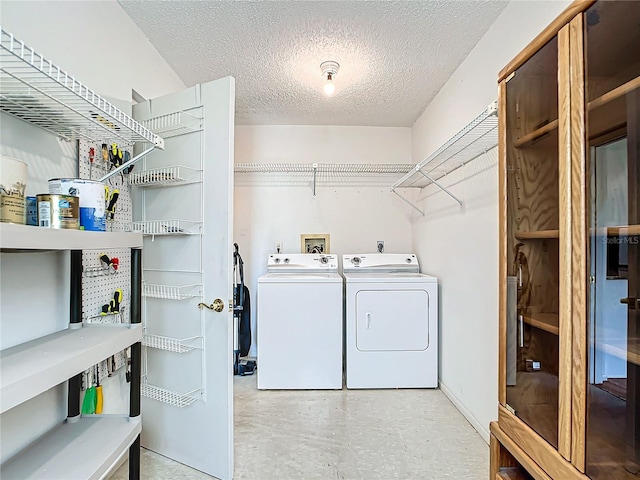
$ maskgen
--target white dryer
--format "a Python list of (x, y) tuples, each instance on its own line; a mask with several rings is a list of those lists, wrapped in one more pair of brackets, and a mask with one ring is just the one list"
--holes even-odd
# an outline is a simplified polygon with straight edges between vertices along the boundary
[(436, 388), (438, 384), (438, 287), (437, 278), (420, 273), (417, 257), (412, 254), (375, 254), (343, 255), (343, 273), (345, 280), (345, 328), (346, 382), (347, 388)]
[(342, 369), (343, 335), (342, 315), (343, 309), (343, 280), (338, 271), (338, 258), (334, 255), (308, 254), (275, 254), (268, 257), (267, 273), (258, 279), (257, 300), (257, 352), (258, 358), (257, 385), (259, 389), (342, 389), (343, 381)]

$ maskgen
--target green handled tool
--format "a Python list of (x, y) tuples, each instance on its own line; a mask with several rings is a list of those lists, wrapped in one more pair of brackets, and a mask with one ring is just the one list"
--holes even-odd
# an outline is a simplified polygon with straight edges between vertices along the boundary
[[(85, 392), (84, 398), (83, 400), (81, 412), (83, 415), (87, 415), (94, 414), (96, 409), (96, 390), (93, 384), (93, 379), (90, 385)], [(93, 372), (91, 374), (93, 378)]]

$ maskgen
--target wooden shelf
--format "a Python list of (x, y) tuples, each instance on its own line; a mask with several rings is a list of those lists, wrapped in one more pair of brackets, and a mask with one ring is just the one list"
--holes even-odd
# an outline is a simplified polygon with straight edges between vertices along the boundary
[(556, 335), (559, 335), (559, 315), (556, 313), (535, 313), (535, 314), (524, 315), (524, 322), (532, 326)]
[(142, 340), (142, 324), (126, 324), (110, 325), (91, 324), (75, 329), (67, 329), (0, 351), (0, 414), (65, 381), (110, 356)]
[(523, 473), (519, 467), (502, 467), (496, 475), (496, 480), (528, 480), (530, 477)]
[(603, 343), (597, 344), (596, 347), (606, 353), (621, 359), (640, 366), (640, 338), (634, 338), (629, 341), (628, 350), (614, 345)]
[[(604, 227), (596, 230), (596, 235), (619, 236), (640, 235), (640, 225), (631, 225), (627, 226), (618, 226)], [(551, 239), (559, 239), (559, 230), (539, 230), (541, 231), (517, 232), (514, 237), (519, 240)]]
[[(633, 90), (640, 88), (640, 77), (636, 77), (628, 82), (604, 94), (588, 103), (588, 110), (590, 111), (612, 102), (622, 97)], [(521, 148), (530, 144), (541, 137), (558, 128), (558, 120), (556, 119), (515, 140), (514, 143), (515, 148)]]
[(57, 478), (78, 479), (93, 479), (104, 478), (115, 466), (121, 456), (141, 432), (141, 424), (140, 417), (131, 418), (116, 416), (103, 415), (83, 418), (74, 423), (63, 423), (26, 448), (3, 464), (0, 471), (2, 478), (13, 479), (37, 479), (48, 480)]
[(115, 248), (142, 248), (143, 242), (141, 233), (117, 232), (101, 232), (77, 230), (45, 228), (40, 227), (5, 223), (0, 223), (0, 248), (4, 251), (39, 250), (49, 251), (54, 250), (99, 250)]
[(515, 238), (521, 240), (544, 239), (559, 239), (559, 230), (555, 230), (547, 230), (524, 232), (519, 232), (515, 234)]

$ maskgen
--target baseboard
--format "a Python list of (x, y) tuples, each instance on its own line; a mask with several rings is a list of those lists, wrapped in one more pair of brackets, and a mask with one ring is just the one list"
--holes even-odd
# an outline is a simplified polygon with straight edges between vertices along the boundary
[(439, 387), (444, 394), (463, 415), (488, 445), (490, 441), (490, 434), (488, 429), (488, 425), (482, 425), (449, 389), (446, 385), (440, 382)]

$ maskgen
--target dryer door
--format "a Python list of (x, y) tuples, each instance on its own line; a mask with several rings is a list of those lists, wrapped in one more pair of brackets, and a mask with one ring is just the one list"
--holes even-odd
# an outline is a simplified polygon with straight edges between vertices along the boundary
[(426, 350), (429, 344), (428, 317), (429, 296), (425, 290), (361, 290), (356, 293), (356, 346), (359, 351), (419, 351)]

